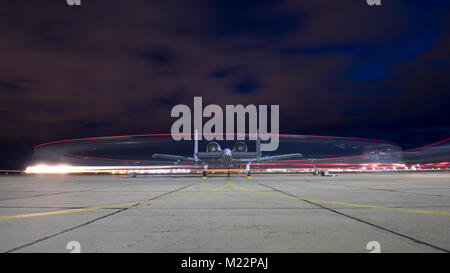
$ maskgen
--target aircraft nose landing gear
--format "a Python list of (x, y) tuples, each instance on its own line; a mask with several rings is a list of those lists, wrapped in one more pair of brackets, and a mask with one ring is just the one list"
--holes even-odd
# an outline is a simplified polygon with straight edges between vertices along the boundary
[(250, 170), (250, 164), (247, 164), (246, 166), (246, 170), (247, 178), (252, 178), (252, 176)]
[(202, 173), (202, 177), (203, 179), (207, 179), (207, 173), (208, 165), (206, 165), (205, 164), (204, 169)]

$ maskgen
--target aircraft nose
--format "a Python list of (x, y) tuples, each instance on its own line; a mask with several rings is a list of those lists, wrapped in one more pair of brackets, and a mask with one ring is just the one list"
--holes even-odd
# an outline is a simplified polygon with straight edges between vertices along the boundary
[(225, 149), (224, 149), (223, 153), (224, 151), (224, 155), (229, 156), (231, 157), (232, 153), (231, 155), (231, 150), (227, 148)]

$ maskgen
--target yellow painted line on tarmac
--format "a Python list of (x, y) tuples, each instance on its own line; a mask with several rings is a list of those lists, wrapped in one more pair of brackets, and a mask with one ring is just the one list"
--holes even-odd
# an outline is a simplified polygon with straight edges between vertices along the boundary
[(204, 191), (199, 192), (187, 193), (180, 195), (170, 196), (166, 196), (149, 200), (132, 202), (116, 204), (99, 206), (84, 208), (53, 211), (37, 213), (31, 213), (14, 215), (6, 216), (0, 216), (0, 220), (24, 218), (55, 215), (72, 213), (81, 212), (92, 211), (104, 209), (116, 208), (125, 207), (129, 207), (142, 204), (146, 204), (159, 201), (182, 198), (183, 197), (193, 196), (222, 190), (227, 186), (225, 185), (223, 186)]
[(55, 215), (91, 211), (114, 208), (127, 207), (143, 204), (147, 204), (158, 201), (177, 199), (185, 197), (197, 196), (202, 194), (220, 191), (227, 187), (230, 187), (237, 190), (249, 192), (269, 196), (279, 197), (289, 199), (303, 200), (311, 202), (337, 205), (354, 207), (365, 208), (406, 212), (423, 214), (446, 215), (450, 215), (450, 212), (440, 211), (436, 211), (420, 210), (404, 208), (393, 208), (389, 207), (359, 204), (333, 201), (322, 200), (300, 197), (296, 197), (284, 194), (280, 194), (253, 190), (243, 187), (233, 185), (228, 176), (225, 185), (223, 186), (199, 192), (194, 192), (178, 195), (161, 197), (150, 200), (107, 205), (76, 209), (72, 209), (35, 213), (22, 214), (7, 216), (0, 216), (0, 220), (24, 218)]
[(420, 210), (404, 208), (394, 208), (382, 206), (368, 205), (352, 203), (332, 201), (313, 199), (301, 197), (296, 197), (284, 194), (279, 194), (254, 190), (249, 189), (244, 187), (236, 186), (229, 182), (230, 186), (235, 189), (264, 195), (284, 198), (302, 200), (316, 203), (320, 203), (337, 205), (354, 207), (365, 208), (377, 209), (384, 210), (397, 211), (415, 213), (422, 214), (445, 215), (450, 215), (450, 212), (442, 211), (436, 211)]
[(154, 200), (149, 200), (147, 201), (133, 202), (110, 205), (91, 207), (87, 208), (73, 209), (62, 210), (36, 213), (21, 214), (8, 216), (0, 216), (0, 220), (23, 218), (42, 216), (56, 215), (61, 214), (73, 213), (78, 212), (92, 211), (96, 210), (114, 208), (119, 207), (123, 207), (132, 206), (145, 203), (151, 202)]
[(232, 186), (233, 186), (231, 182), (229, 177), (227, 177), (225, 186), (229, 187)]

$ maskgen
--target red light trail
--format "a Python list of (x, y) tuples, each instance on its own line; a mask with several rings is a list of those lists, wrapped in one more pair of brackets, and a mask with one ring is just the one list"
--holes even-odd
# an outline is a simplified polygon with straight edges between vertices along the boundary
[[(323, 158), (315, 158), (296, 160), (281, 160), (277, 162), (261, 163), (252, 163), (252, 165), (259, 166), (332, 166), (344, 168), (360, 168), (364, 167), (373, 168), (400, 167), (417, 166), (417, 164), (406, 165), (401, 163), (385, 163), (381, 162), (359, 163), (296, 163), (299, 162), (304, 162), (348, 159), (373, 157), (378, 156), (384, 156), (409, 152), (431, 147), (444, 143), (450, 140), (450, 138), (448, 138), (437, 142), (423, 146), (405, 150), (379, 154), (370, 154), (371, 152), (357, 155)], [(34, 151), (45, 146), (54, 144), (92, 140), (111, 139), (117, 139), (131, 137), (147, 137), (170, 136), (172, 135), (164, 133), (165, 134), (139, 134), (129, 135), (111, 136), (95, 137), (71, 139), (48, 142), (40, 144), (34, 147)], [(125, 159), (85, 156), (69, 153), (65, 153), (66, 156), (85, 159), (130, 162), (140, 162), (173, 163), (172, 161), (150, 160)], [(310, 138), (325, 138), (334, 139), (357, 140), (394, 144), (394, 143), (382, 140), (379, 140), (364, 138), (328, 136), (308, 135), (286, 134), (279, 134), (279, 136)], [(419, 165), (426, 167), (435, 167), (448, 166), (449, 162), (440, 162), (438, 163), (430, 163)], [(248, 134), (234, 134), (237, 135), (250, 135)], [(244, 165), (246, 164), (237, 163), (237, 165)], [(181, 135), (188, 135), (186, 134), (178, 134)]]

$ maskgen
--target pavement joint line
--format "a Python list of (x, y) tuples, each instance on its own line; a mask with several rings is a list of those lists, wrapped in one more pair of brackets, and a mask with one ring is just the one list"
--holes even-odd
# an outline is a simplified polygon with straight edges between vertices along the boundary
[[(89, 221), (73, 227), (64, 230), (38, 239), (29, 243), (24, 244), (4, 252), (5, 253), (10, 253), (24, 248), (35, 244), (49, 239), (62, 234), (76, 229), (90, 224), (102, 219), (103, 219), (121, 212), (129, 209), (133, 207), (133, 206), (129, 207), (123, 208), (122, 209), (114, 211), (114, 212), (101, 216)], [(136, 206), (138, 205), (133, 205)]]
[(443, 215), (449, 215), (450, 217), (450, 212), (442, 211), (438, 211), (420, 210), (404, 208), (396, 208), (383, 206), (369, 205), (360, 204), (334, 201), (322, 200), (307, 198), (283, 194), (277, 194), (273, 193), (254, 190), (249, 189), (244, 187), (236, 186), (229, 182), (231, 187), (238, 190), (256, 193), (259, 194), (283, 198), (292, 199), (302, 200), (310, 202), (319, 203), (338, 205), (362, 208), (366, 208), (383, 210), (398, 211), (405, 212), (422, 214)]
[(221, 190), (228, 186), (237, 190), (251, 192), (264, 195), (284, 198), (300, 200), (319, 203), (330, 204), (353, 207), (397, 211), (425, 214), (442, 215), (450, 215), (450, 212), (442, 211), (438, 211), (420, 210), (404, 208), (398, 208), (382, 206), (368, 205), (344, 202), (332, 201), (307, 198), (293, 196), (282, 194), (278, 194), (253, 190), (243, 187), (233, 185), (229, 177), (226, 177), (226, 184), (223, 186), (204, 191), (199, 192), (187, 193), (180, 195), (164, 197), (160, 197), (148, 200), (124, 203), (83, 208), (61, 210), (37, 213), (20, 214), (8, 216), (0, 216), (0, 220), (23, 218), (54, 215), (98, 210), (103, 209), (111, 209), (113, 208), (120, 209), (124, 207), (134, 206), (142, 204), (147, 204), (158, 201), (174, 199), (178, 199), (184, 197), (193, 196)]
[[(236, 181), (232, 176), (231, 180), (237, 184), (235, 186), (231, 183), (230, 178), (226, 178), (226, 183), (223, 185), (223, 179), (217, 180), (217, 184), (213, 183), (210, 188), (202, 191), (202, 182), (198, 182), (158, 196), (154, 197), (154, 200), (139, 201), (133, 203), (139, 203), (129, 207), (114, 207), (109, 209), (114, 210), (110, 213), (92, 220), (59, 232), (41, 238), (37, 240), (12, 249), (6, 252), (12, 252), (23, 248), (46, 240), (72, 230), (82, 227), (99, 220), (132, 208), (138, 207), (142, 203), (147, 203), (151, 205), (153, 201), (159, 201), (175, 199), (192, 196), (196, 196), (207, 193), (218, 192), (229, 187), (230, 190), (219, 193), (219, 195), (226, 194), (232, 194), (235, 190), (239, 190), (243, 194), (248, 194), (245, 192), (252, 192), (269, 196), (280, 197), (284, 198), (301, 200), (316, 206), (315, 208), (311, 207), (310, 209), (325, 209), (338, 214), (368, 225), (411, 240), (415, 242), (427, 245), (445, 252), (450, 252), (450, 249), (444, 249), (416, 239), (393, 229), (392, 230), (387, 227), (379, 226), (375, 223), (372, 223), (349, 214), (344, 214), (345, 210), (356, 209), (367, 209), (368, 205), (354, 204), (359, 206), (350, 206), (338, 204), (339, 207), (322, 205), (317, 202), (315, 203), (312, 201), (321, 201), (346, 204), (353, 204), (351, 203), (337, 202), (331, 201), (311, 199), (297, 196), (290, 193), (279, 190), (268, 185), (263, 184), (261, 180), (257, 180), (246, 179), (242, 177), (237, 177)], [(402, 207), (388, 207), (378, 206), (391, 210), (396, 208), (401, 210), (414, 208), (416, 209), (421, 206), (406, 205), (404, 203)], [(190, 188), (186, 193), (169, 194), (182, 189), (197, 184), (200, 186)], [(50, 209), (82, 209), (87, 207), (55, 207)], [(163, 205), (162, 209), (174, 209), (170, 207), (166, 208)], [(285, 204), (296, 204), (296, 202), (288, 202)], [(151, 191), (152, 194), (158, 194), (158, 192)], [(221, 187), (211, 188), (221, 184)], [(178, 203), (173, 204), (185, 204), (184, 202)], [(223, 209), (227, 209), (226, 204)], [(280, 184), (273, 183), (275, 186)], [(269, 197), (265, 199), (270, 201)], [(212, 208), (208, 207), (208, 209), (218, 209)], [(242, 194), (240, 197), (245, 198)], [(199, 200), (204, 201), (201, 197)], [(257, 186), (252, 188), (252, 185)], [(350, 201), (350, 198), (345, 198)], [(368, 207), (373, 209), (373, 206)], [(203, 204), (208, 203), (202, 202)]]
[[(46, 240), (62, 234), (79, 228), (90, 224), (100, 220), (119, 213), (125, 211), (134, 207), (138, 206), (140, 204), (137, 204), (123, 208), (117, 210), (108, 214), (101, 216), (89, 221), (73, 227), (64, 230), (47, 236), (41, 238), (14, 248), (7, 251), (4, 253), (8, 253), (19, 250), (21, 249), (35, 244)], [(199, 182), (191, 184), (182, 187), (165, 193), (160, 195), (153, 199), (167, 195), (177, 191), (181, 190), (199, 183)], [(148, 200), (149, 201), (152, 199)]]
[[(224, 186), (216, 188), (214, 188), (206, 191), (190, 193), (174, 196), (169, 196), (167, 197), (163, 196), (143, 201), (139, 201), (109, 205), (97, 206), (85, 208), (69, 209), (53, 211), (37, 213), (33, 213), (21, 214), (6, 216), (0, 216), (0, 220), (16, 219), (42, 216), (46, 216), (64, 214), (80, 212), (92, 211), (104, 209), (117, 209), (119, 210), (124, 208), (122, 207), (131, 207), (143, 204), (147, 204), (158, 201), (174, 199), (183, 197), (188, 196), (193, 196), (210, 192), (218, 191), (226, 187)], [(198, 182), (191, 185), (201, 183)]]
[[(384, 227), (367, 221), (357, 217), (347, 214), (341, 212), (335, 209), (307, 200), (301, 199), (304, 201), (308, 203), (329, 211), (348, 218), (352, 219), (361, 223), (363, 223), (373, 227), (396, 235), (410, 240), (416, 243), (428, 246), (435, 249), (439, 250), (443, 252), (450, 253), (450, 250), (446, 249), (440, 247), (426, 242), (407, 235)], [(267, 185), (256, 183), (257, 184), (271, 189), (275, 191), (283, 193), (287, 195), (293, 196), (294, 195), (282, 191)]]

